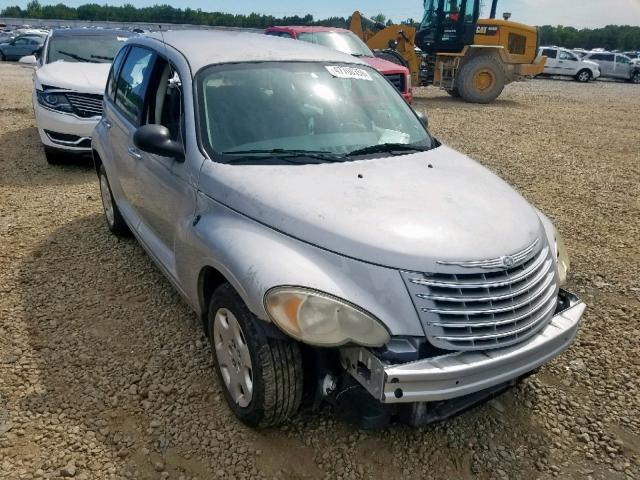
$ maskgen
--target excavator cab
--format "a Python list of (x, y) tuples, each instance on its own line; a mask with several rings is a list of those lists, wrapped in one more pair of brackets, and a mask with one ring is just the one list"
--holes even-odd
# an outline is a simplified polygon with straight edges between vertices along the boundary
[(417, 34), (417, 43), (425, 53), (429, 54), (437, 52), (460, 52), (465, 46), (473, 43), (480, 11), (480, 0), (424, 0), (425, 14)]

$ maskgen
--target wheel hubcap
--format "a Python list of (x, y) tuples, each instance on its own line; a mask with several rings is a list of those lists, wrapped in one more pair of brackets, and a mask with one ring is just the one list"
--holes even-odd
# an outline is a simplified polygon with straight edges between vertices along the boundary
[(111, 227), (114, 223), (114, 210), (113, 206), (112, 199), (109, 187), (108, 182), (105, 175), (100, 175), (100, 184), (101, 196), (104, 210), (107, 221)]
[(589, 77), (589, 75), (585, 72), (584, 72), (580, 75), (580, 79), (583, 81), (587, 81)]
[(483, 92), (493, 87), (495, 82), (495, 78), (493, 74), (490, 70), (482, 70), (477, 73), (474, 78), (474, 85), (477, 90)]
[(253, 390), (252, 364), (248, 346), (243, 332), (234, 314), (227, 309), (221, 308), (215, 313), (213, 331), (215, 354), (226, 387), (234, 401), (241, 407), (247, 407), (251, 402)]

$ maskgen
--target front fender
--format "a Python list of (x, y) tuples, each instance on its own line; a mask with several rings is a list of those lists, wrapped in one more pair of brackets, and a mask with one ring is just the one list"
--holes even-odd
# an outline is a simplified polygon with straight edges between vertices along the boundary
[(176, 253), (178, 275), (188, 295), (198, 301), (192, 302), (202, 305), (199, 283), (200, 272), (207, 267), (212, 267), (219, 271), (233, 286), (253, 313), (262, 320), (269, 321), (263, 302), (265, 293), (272, 287), (282, 285), (295, 285), (316, 289), (349, 301), (370, 312), (386, 325), (393, 335), (423, 336), (424, 332), (408, 293), (397, 270), (373, 265), (339, 255), (293, 238), (249, 218), (199, 193), (196, 219), (180, 249)]

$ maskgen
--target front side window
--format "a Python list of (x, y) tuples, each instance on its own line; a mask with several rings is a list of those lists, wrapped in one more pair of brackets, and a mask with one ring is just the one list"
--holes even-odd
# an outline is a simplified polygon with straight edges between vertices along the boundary
[(630, 59), (624, 56), (619, 55), (619, 56), (615, 57), (617, 58), (617, 62), (621, 64), (628, 64), (630, 63)]
[(74, 62), (103, 63), (111, 63), (128, 38), (127, 36), (110, 37), (106, 36), (95, 36), (84, 35), (76, 37), (70, 36), (52, 36), (48, 45), (47, 63), (52, 63), (57, 61)]
[(314, 152), (335, 155), (337, 160), (347, 160), (349, 154), (364, 148), (390, 144), (423, 149), (431, 148), (435, 143), (409, 106), (383, 76), (367, 66), (296, 62), (265, 62), (215, 66), (204, 69), (196, 76), (201, 139), (210, 157), (245, 152), (296, 151)]
[(117, 88), (115, 98), (115, 104), (126, 117), (135, 125), (139, 124), (145, 96), (146, 90), (152, 71), (154, 56), (153, 52), (147, 49), (139, 47), (132, 47), (121, 70), (117, 83)]
[(297, 35), (297, 39), (300, 40), (325, 46), (341, 52), (357, 56), (374, 57), (373, 52), (356, 35), (351, 32), (302, 32)]
[(566, 51), (560, 51), (559, 54), (559, 58), (562, 60), (577, 61), (577, 58), (572, 54)]

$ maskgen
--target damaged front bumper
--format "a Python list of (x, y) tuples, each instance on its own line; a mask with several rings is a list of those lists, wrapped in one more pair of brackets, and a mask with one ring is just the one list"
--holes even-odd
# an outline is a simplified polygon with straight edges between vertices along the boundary
[(402, 364), (386, 364), (365, 347), (348, 347), (340, 350), (342, 366), (376, 399), (383, 404), (422, 402), (438, 402), (466, 396), (473, 397), (476, 392), (496, 389), (508, 384), (546, 363), (567, 349), (574, 340), (586, 305), (574, 295), (561, 290), (565, 303), (565, 308), (554, 315), (548, 325), (531, 339), (511, 347), (493, 350), (457, 352)]

